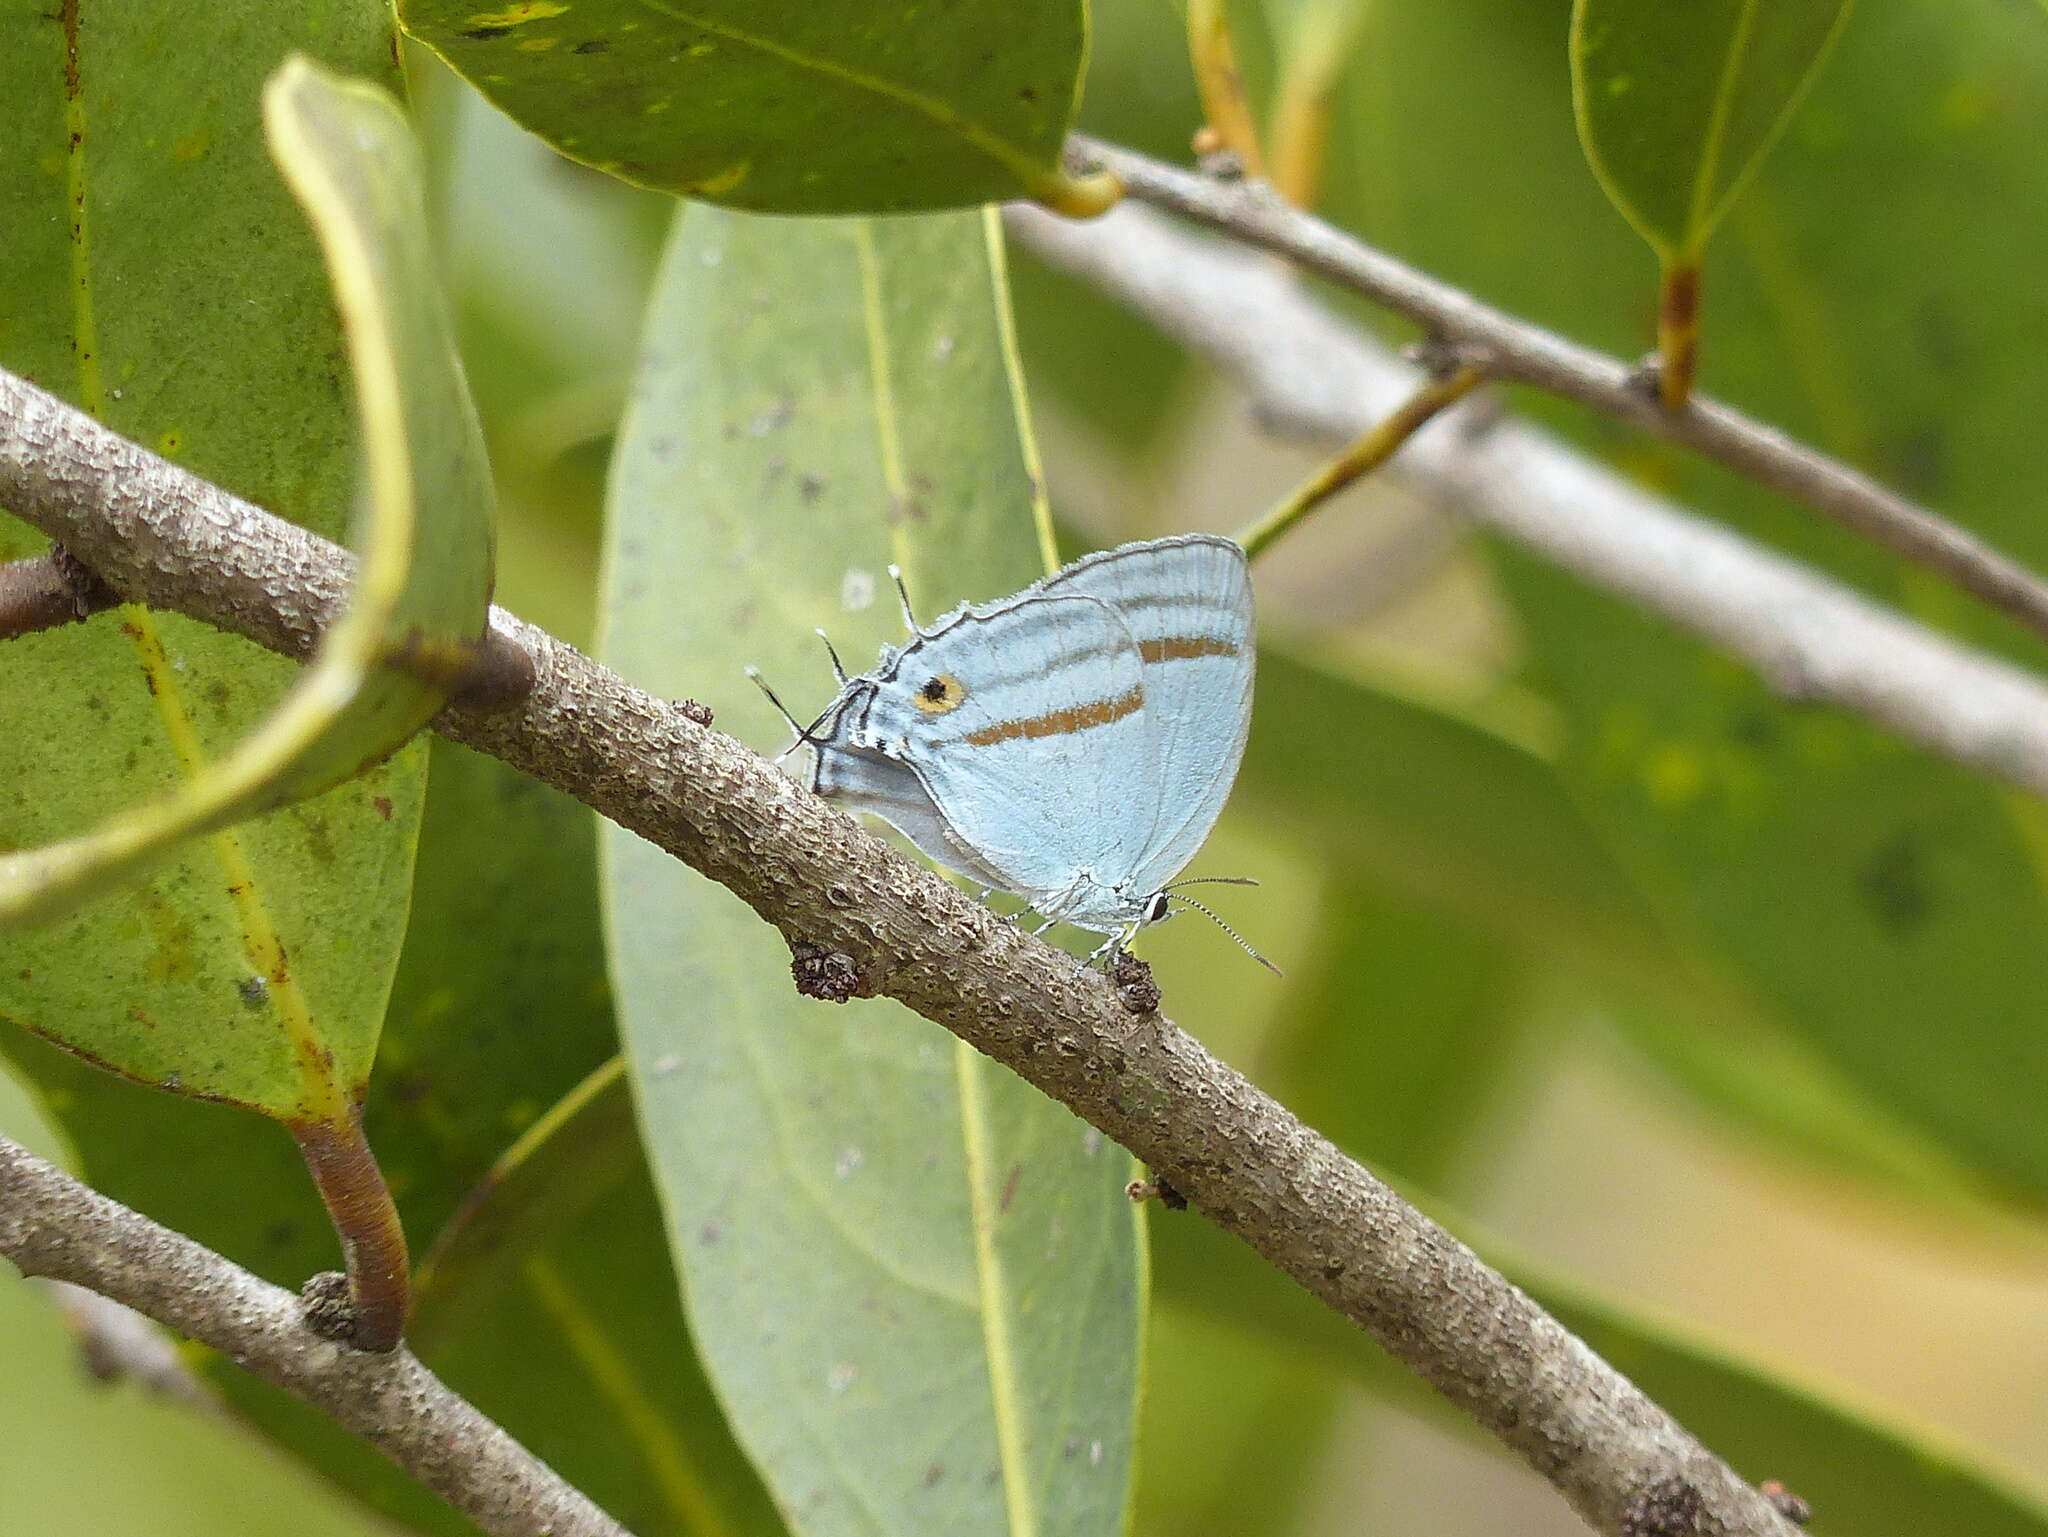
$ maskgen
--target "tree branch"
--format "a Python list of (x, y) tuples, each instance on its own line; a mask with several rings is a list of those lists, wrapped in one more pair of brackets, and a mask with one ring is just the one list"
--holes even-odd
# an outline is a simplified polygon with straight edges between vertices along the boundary
[[(2048, 686), (2025, 671), (1942, 636), (1730, 531), (1662, 501), (1539, 430), (1508, 419), (1475, 430), (1461, 406), (1408, 441), (1383, 471), (1606, 590), (1620, 594), (1749, 661), (1780, 693), (1846, 707), (1925, 747), (2040, 794), (2048, 794)], [(1412, 398), (1423, 378), (1382, 346), (1336, 318), (1264, 257), (1181, 230), (1148, 208), (1122, 206), (1097, 222), (1074, 225), (1022, 206), (1006, 210), (1009, 229), (1046, 260), (1100, 288), (1236, 378), (1263, 420), (1277, 430), (1332, 443), (1348, 442)]]
[(629, 1537), (626, 1531), (404, 1350), (375, 1356), (324, 1340), (303, 1325), (299, 1300), (180, 1235), (102, 1196), (0, 1136), (0, 1251), (26, 1274), (67, 1282), (115, 1300), (211, 1347), (367, 1439), (494, 1537)]
[[(560, 788), (732, 889), (797, 947), (844, 957), (854, 992), (892, 996), (1015, 1071), (1135, 1153), (1201, 1211), (1362, 1327), (1550, 1479), (1599, 1532), (1632, 1537), (1629, 1509), (1645, 1490), (1683, 1488), (1697, 1493), (1703, 1531), (1734, 1537), (1791, 1537), (1769, 1503), (1517, 1288), (1168, 1020), (1127, 1012), (1106, 982), (892, 850), (737, 742), (697, 724), (689, 712), (638, 690), (568, 645), (498, 609), (495, 628), (532, 658), (536, 685), (521, 705), (489, 714), (451, 707), (435, 728)], [(0, 372), (0, 503), (72, 546), (123, 596), (192, 615), (293, 655), (302, 654), (338, 606), (353, 563), (346, 552), (166, 463), (21, 379)], [(350, 1364), (360, 1383), (377, 1384), (375, 1364)]]
[(1241, 242), (1280, 254), (1419, 323), (1432, 334), (1472, 349), (1494, 378), (1533, 385), (1691, 449), (1822, 513), (1870, 540), (1949, 579), (2040, 634), (2048, 635), (2048, 582), (1970, 533), (1905, 499), (1860, 472), (1706, 397), (1695, 395), (1679, 409), (1666, 409), (1631, 366), (1512, 317), (1393, 259), (1313, 216), (1290, 207), (1262, 183), (1222, 181), (1182, 170), (1118, 147), (1079, 137), (1070, 142), (1083, 158), (1114, 171), (1130, 195), (1210, 226)]

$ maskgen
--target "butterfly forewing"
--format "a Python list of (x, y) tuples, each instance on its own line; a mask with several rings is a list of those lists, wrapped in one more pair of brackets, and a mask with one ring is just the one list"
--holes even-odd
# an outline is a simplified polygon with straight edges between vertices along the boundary
[(1109, 605), (1082, 595), (1026, 595), (955, 618), (905, 649), (855, 730), (912, 767), (951, 831), (1006, 888), (1038, 899), (1065, 891), (1084, 870), (1105, 881), (1123, 877), (1142, 853), (1153, 782), (1139, 644)]

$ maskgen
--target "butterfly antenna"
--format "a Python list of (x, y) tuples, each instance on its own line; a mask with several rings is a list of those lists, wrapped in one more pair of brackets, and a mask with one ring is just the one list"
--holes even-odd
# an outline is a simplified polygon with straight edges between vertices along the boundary
[[(1201, 902), (1182, 896), (1175, 895), (1172, 899), (1200, 912), (1207, 917), (1253, 959), (1277, 976), (1284, 977), (1284, 973), (1273, 963), (1261, 954), (1216, 913)], [(1238, 879), (1215, 878), (1231, 884), (1244, 883)]]
[(1237, 886), (1259, 886), (1260, 882), (1254, 878), (1246, 877), (1226, 877), (1207, 876), (1201, 877), (1185, 878), (1169, 884), (1161, 889), (1170, 893), (1183, 887), (1196, 884), (1227, 884)]
[(915, 617), (901, 567), (893, 563), (888, 566), (887, 571), (898, 593), (903, 616), (906, 626), (913, 636), (921, 637), (924, 633)]
[(823, 628), (819, 627), (815, 632), (824, 645), (837, 681), (843, 688), (849, 680), (837, 652)]
[(799, 746), (807, 744), (815, 744), (816, 739), (809, 730), (799, 723), (767, 683), (757, 668), (750, 665), (744, 669), (747, 677), (752, 680), (790, 727), (796, 738), (778, 757), (778, 761)]

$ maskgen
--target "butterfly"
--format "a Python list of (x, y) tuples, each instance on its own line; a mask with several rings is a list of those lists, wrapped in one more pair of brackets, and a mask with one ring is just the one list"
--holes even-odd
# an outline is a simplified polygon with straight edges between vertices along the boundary
[(1183, 535), (1130, 544), (1083, 558), (1005, 599), (958, 607), (928, 626), (918, 625), (904, 597), (908, 642), (884, 648), (873, 670), (849, 677), (832, 653), (840, 691), (810, 726), (791, 725), (814, 754), (810, 785), (819, 795), (889, 822), (931, 859), (987, 888), (1020, 894), (1049, 924), (1063, 922), (1111, 936), (1096, 955), (1119, 952), (1141, 928), (1168, 918), (1177, 902), (1201, 910), (1238, 939), (1207, 907), (1176, 892), (1174, 879), (1206, 840), (1231, 790), (1247, 737), (1254, 671), (1252, 594), (1244, 551), (1229, 539)]

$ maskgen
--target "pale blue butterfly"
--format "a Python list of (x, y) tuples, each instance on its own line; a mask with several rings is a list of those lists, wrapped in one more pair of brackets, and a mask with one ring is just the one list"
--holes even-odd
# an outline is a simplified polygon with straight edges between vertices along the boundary
[(1043, 917), (1111, 935), (1097, 955), (1119, 949), (1141, 928), (1169, 916), (1176, 901), (1214, 915), (1170, 884), (1207, 838), (1231, 789), (1246, 743), (1253, 681), (1252, 597), (1244, 551), (1229, 539), (1184, 535), (1132, 544), (1084, 558), (1006, 599), (958, 608), (923, 628), (904, 604), (911, 640), (883, 650), (873, 670), (849, 678), (833, 657), (840, 692), (799, 738), (815, 750), (811, 786), (817, 793), (890, 822), (931, 859), (989, 888), (1021, 894)]

